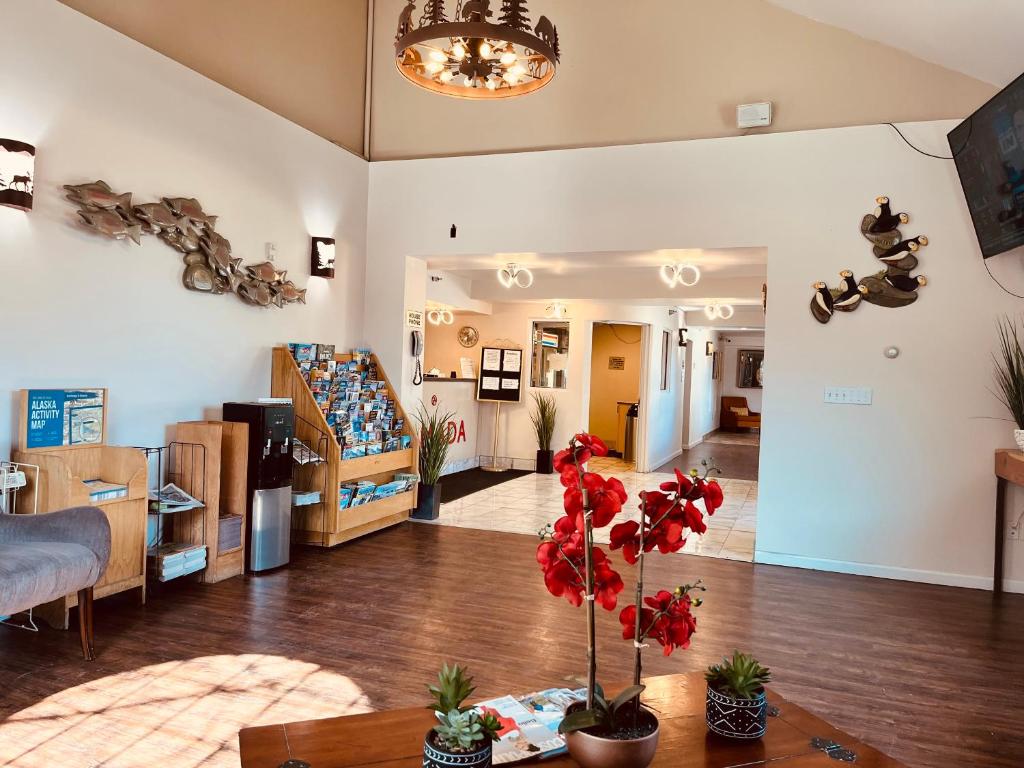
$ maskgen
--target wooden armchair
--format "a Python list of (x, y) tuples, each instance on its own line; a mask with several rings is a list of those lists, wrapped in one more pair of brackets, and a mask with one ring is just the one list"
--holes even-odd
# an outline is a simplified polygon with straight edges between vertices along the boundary
[(761, 430), (761, 414), (749, 410), (748, 402), (745, 397), (727, 396), (721, 396), (720, 430), (734, 432), (744, 428)]

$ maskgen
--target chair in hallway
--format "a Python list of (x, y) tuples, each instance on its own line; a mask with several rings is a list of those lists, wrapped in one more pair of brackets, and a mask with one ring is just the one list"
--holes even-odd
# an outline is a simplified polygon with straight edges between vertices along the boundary
[(720, 412), (720, 429), (724, 431), (736, 432), (744, 428), (761, 430), (761, 413), (751, 412), (746, 397), (722, 396)]
[(51, 513), (34, 515), (0, 514), (0, 615), (12, 615), (77, 591), (80, 636), (84, 659), (91, 661), (95, 658), (93, 642), (93, 587), (103, 575), (109, 560), (111, 548), (111, 532), (109, 523), (103, 511), (94, 507), (78, 507)]

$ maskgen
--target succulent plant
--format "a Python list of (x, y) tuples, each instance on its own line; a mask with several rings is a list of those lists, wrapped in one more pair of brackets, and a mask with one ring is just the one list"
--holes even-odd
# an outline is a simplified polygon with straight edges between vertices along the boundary
[(704, 675), (708, 685), (720, 692), (738, 699), (753, 699), (760, 693), (764, 685), (771, 680), (771, 672), (750, 655), (735, 650), (731, 660), (723, 657), (722, 663), (710, 666)]
[(499, 720), (491, 713), (481, 713), (462, 705), (475, 689), (469, 676), (464, 668), (457, 665), (450, 667), (445, 663), (440, 671), (437, 684), (426, 686), (435, 701), (429, 707), (434, 710), (439, 723), (434, 729), (438, 744), (450, 752), (472, 752), (477, 750), (485, 740), (495, 739), (501, 727)]

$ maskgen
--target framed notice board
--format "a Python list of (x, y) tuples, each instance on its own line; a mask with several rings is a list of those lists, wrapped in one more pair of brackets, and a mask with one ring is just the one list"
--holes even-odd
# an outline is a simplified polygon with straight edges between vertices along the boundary
[(483, 346), (481, 350), (481, 359), (477, 393), (477, 401), (510, 402), (520, 402), (522, 395), (523, 350), (517, 349), (490, 347)]
[(106, 437), (106, 420), (107, 390), (103, 388), (81, 388), (77, 389), (34, 389), (21, 391), (19, 448), (24, 449), (37, 449), (88, 446), (104, 444)]

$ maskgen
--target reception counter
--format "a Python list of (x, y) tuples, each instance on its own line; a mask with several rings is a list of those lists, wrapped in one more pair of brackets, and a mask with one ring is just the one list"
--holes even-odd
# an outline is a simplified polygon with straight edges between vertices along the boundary
[(442, 412), (450, 412), (455, 414), (448, 424), (449, 441), (450, 445), (448, 457), (442, 475), (445, 475), (479, 466), (478, 437), (479, 405), (476, 399), (477, 379), (458, 379), (425, 377), (423, 383), (423, 401), (427, 408), (432, 409), (436, 407)]

